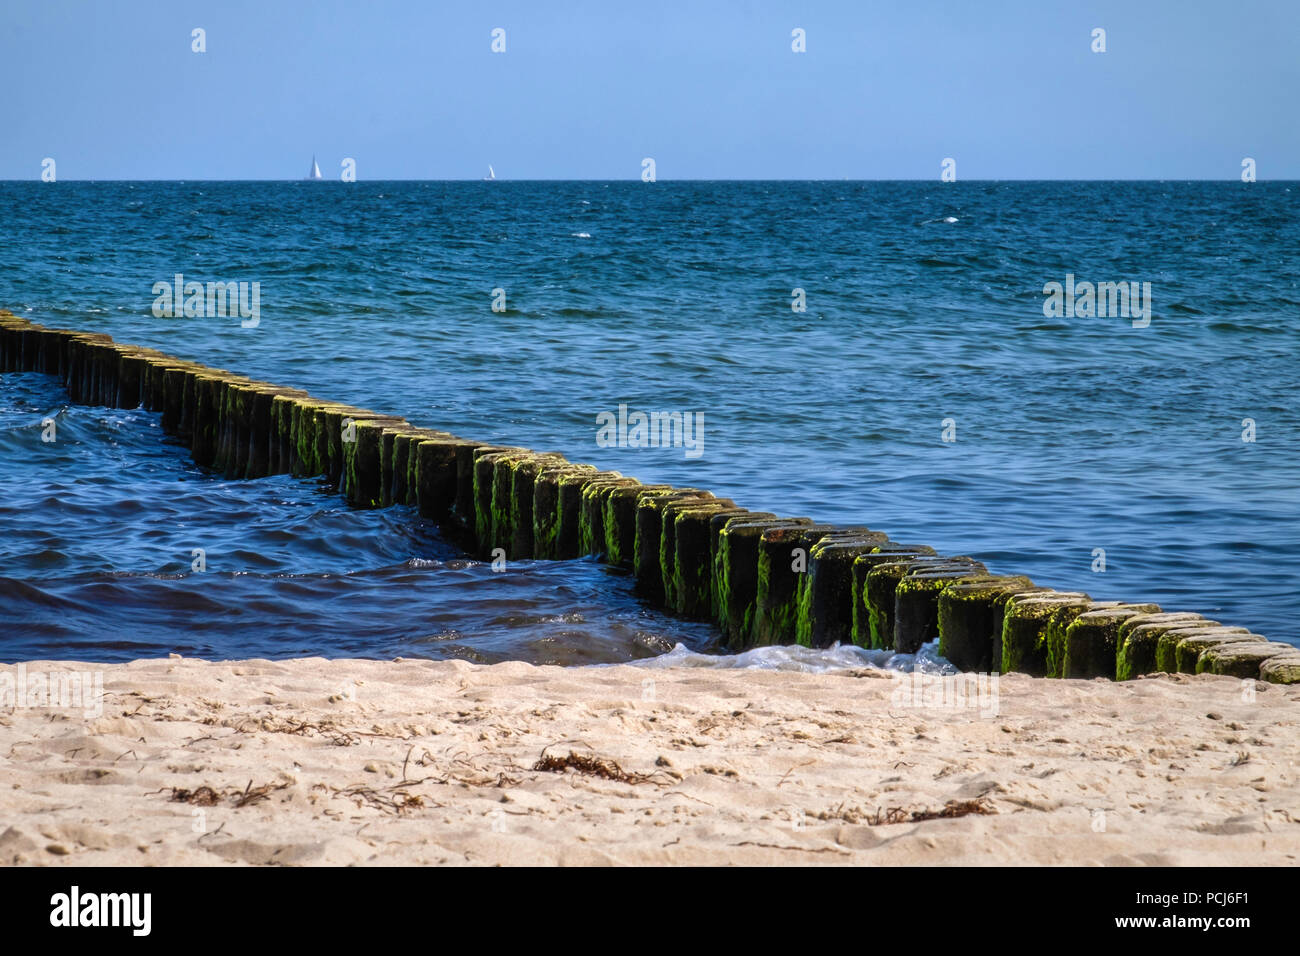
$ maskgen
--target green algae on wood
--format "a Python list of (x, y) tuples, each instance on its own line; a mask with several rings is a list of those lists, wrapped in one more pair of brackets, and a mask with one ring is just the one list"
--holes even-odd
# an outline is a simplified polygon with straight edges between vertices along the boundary
[(1006, 601), (1003, 617), (1001, 673), (1018, 672), (1040, 677), (1046, 676), (1048, 667), (1044, 630), (1053, 613), (1063, 605), (1072, 605), (1082, 601), (1090, 601), (1089, 596), (1080, 592), (1028, 592), (1023, 595), (1013, 595)]
[(937, 607), (937, 624), (939, 636), (939, 655), (963, 672), (996, 673), (1000, 668), (1000, 659), (995, 663), (993, 655), (996, 628), (1000, 632), (1002, 619), (1001, 604), (1011, 593), (1025, 590), (1033, 586), (1029, 578), (1021, 576), (989, 576), (985, 578), (951, 583), (940, 592)]
[[(532, 545), (533, 557), (545, 560), (558, 560), (561, 556), (561, 480), (566, 476), (595, 476), (597, 472), (594, 466), (564, 462), (557, 464), (544, 464), (533, 479), (532, 526)], [(573, 527), (575, 539), (574, 549), (576, 553), (576, 537), (577, 525), (575, 520)]]
[(1211, 629), (1206, 628), (1194, 635), (1187, 636), (1178, 641), (1176, 647), (1176, 659), (1180, 673), (1193, 674), (1199, 673), (1198, 666), (1203, 655), (1211, 648), (1219, 645), (1245, 643), (1267, 644), (1267, 639), (1244, 628), (1233, 628)]
[(808, 569), (798, 579), (795, 591), (796, 612), (794, 640), (801, 645), (821, 648), (840, 643), (852, 643), (854, 602), (853, 571), (856, 559), (887, 542), (887, 535), (864, 528), (831, 532), (821, 537), (808, 551)]
[(868, 573), (876, 566), (908, 556), (938, 556), (932, 547), (917, 545), (904, 545), (888, 541), (855, 559), (853, 570), (852, 640), (854, 644), (866, 648), (873, 648), (872, 635), (866, 590)]
[(713, 570), (714, 606), (715, 618), (729, 647), (739, 649), (749, 645), (753, 638), (752, 630), (757, 589), (758, 543), (763, 532), (771, 527), (810, 525), (812, 520), (805, 518), (781, 519), (757, 519), (747, 516), (738, 516), (725, 521), (719, 530)]
[(514, 463), (529, 452), (521, 448), (504, 451), (493, 451), (475, 455), (475, 519), (473, 527), (478, 557), (487, 561), (497, 548), (508, 549), (510, 496), (513, 483), (511, 469)]
[(1272, 683), (1287, 685), (1300, 684), (1300, 652), (1293, 654), (1280, 654), (1261, 663), (1259, 668), (1261, 680)]
[(675, 524), (675, 560), (674, 611), (690, 618), (706, 619), (715, 618), (713, 575), (716, 541), (714, 534), (714, 523), (721, 525), (735, 517), (744, 516), (751, 518), (775, 518), (775, 514), (764, 512), (749, 512), (742, 508), (713, 508), (702, 504), (698, 507), (685, 508), (678, 512)]
[(1259, 679), (1262, 665), (1267, 661), (1283, 655), (1296, 656), (1298, 652), (1294, 646), (1277, 642), (1232, 642), (1210, 646), (1201, 653), (1196, 663), (1196, 673), (1205, 673), (1249, 679)]
[(614, 566), (633, 568), (636, 558), (637, 510), (642, 496), (666, 494), (673, 490), (670, 484), (657, 483), (617, 486), (601, 493), (602, 505), (602, 525), (604, 540), (602, 551), (606, 562)]
[(623, 487), (640, 487), (641, 483), (637, 479), (628, 477), (594, 479), (582, 485), (579, 518), (579, 547), (581, 554), (604, 555), (606, 547), (606, 532), (604, 523), (605, 507), (605, 499), (614, 488)]
[(754, 612), (753, 643), (760, 646), (795, 643), (798, 608), (798, 585), (808, 568), (808, 553), (814, 544), (834, 528), (829, 523), (776, 527), (766, 530), (760, 535), (758, 544), (757, 589)]
[(511, 533), (509, 554), (512, 559), (530, 559), (536, 557), (534, 537), (535, 518), (534, 513), (535, 489), (538, 475), (546, 468), (567, 465), (567, 460), (559, 453), (539, 453), (520, 460), (513, 470), (512, 478), (510, 523)]
[(1138, 615), (1124, 621), (1120, 626), (1117, 641), (1116, 668), (1116, 681), (1125, 681), (1158, 671), (1157, 660), (1157, 648), (1160, 636), (1174, 627), (1207, 627), (1220, 626), (1219, 622), (1206, 619), (1197, 614), (1182, 612), (1162, 612), (1151, 614)]
[(666, 599), (666, 585), (663, 569), (664, 510), (674, 502), (714, 500), (712, 494), (701, 489), (670, 487), (666, 489), (647, 489), (637, 496), (635, 504), (632, 549), (635, 593), (657, 606), (664, 607)]
[(1125, 622), (1139, 616), (1161, 613), (1161, 609), (1157, 604), (1118, 604), (1108, 607), (1090, 609), (1079, 615), (1069, 624), (1064, 633), (1064, 657), (1061, 676), (1065, 678), (1084, 679), (1103, 677), (1109, 680), (1116, 680), (1119, 631)]
[(1046, 677), (1059, 679), (1065, 677), (1066, 641), (1066, 633), (1071, 624), (1084, 613), (1118, 606), (1119, 602), (1114, 601), (1104, 602), (1081, 598), (1078, 602), (1064, 603), (1051, 614), (1042, 630), (1041, 640), (1046, 650)]
[[(871, 647), (881, 649), (896, 650), (896, 598), (898, 585), (907, 574), (917, 570), (951, 570), (953, 559), (921, 554), (910, 553), (879, 563), (868, 571), (864, 591), (871, 637)], [(972, 566), (962, 562), (957, 562), (962, 569)]]
[(383, 435), (386, 430), (411, 427), (405, 420), (388, 417), (356, 419), (351, 424), (351, 439), (343, 442), (344, 461), (342, 489), (346, 499), (351, 506), (363, 508), (375, 508), (383, 506)]
[(926, 643), (938, 639), (938, 597), (945, 587), (958, 581), (988, 575), (984, 564), (969, 558), (954, 559), (913, 570), (900, 579), (895, 588), (894, 629), (894, 649), (901, 653), (915, 654)]
[(582, 466), (582, 472), (566, 471), (559, 475), (557, 483), (557, 511), (553, 558), (557, 560), (574, 560), (586, 552), (582, 548), (582, 518), (584, 489), (594, 481), (623, 478), (618, 471), (591, 471), (589, 466)]
[(1160, 635), (1156, 649), (1156, 666), (1158, 671), (1168, 673), (1194, 673), (1196, 658), (1205, 645), (1197, 647), (1186, 661), (1188, 669), (1183, 670), (1184, 655), (1179, 652), (1179, 645), (1184, 641), (1196, 636), (1217, 638), (1222, 642), (1228, 638), (1249, 633), (1246, 628), (1218, 626), (1209, 628), (1193, 624), (1189, 626), (1179, 626), (1170, 628)]
[(662, 607), (678, 612), (679, 599), (677, 591), (682, 579), (677, 567), (677, 520), (683, 511), (702, 509), (710, 513), (716, 513), (723, 510), (740, 511), (730, 499), (696, 498), (687, 496), (668, 500), (662, 510), (659, 540), (659, 572), (663, 587)]

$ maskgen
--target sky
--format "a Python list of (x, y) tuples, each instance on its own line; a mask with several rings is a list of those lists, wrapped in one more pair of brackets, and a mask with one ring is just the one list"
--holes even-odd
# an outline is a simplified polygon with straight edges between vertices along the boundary
[[(958, 179), (1240, 179), (1242, 158), (1254, 158), (1259, 179), (1300, 179), (1300, 2), (1296, 0), (1128, 0), (1071, 3), (1065, 0), (746, 2), (438, 2), (254, 0), (250, 2), (0, 0), (0, 55), (7, 77), (0, 98), (0, 179), (40, 179), (44, 158), (56, 160), (58, 179), (295, 179), (306, 175), (314, 153), (327, 179), (339, 177), (344, 158), (355, 159), (357, 179), (479, 179), (491, 164), (501, 179), (640, 179), (643, 158), (654, 158), (657, 179), (938, 179), (944, 158), (955, 159)], [(505, 30), (505, 52), (492, 52), (493, 29)], [(206, 52), (193, 52), (193, 29), (205, 30)], [(794, 29), (804, 30), (807, 52), (792, 52)], [(1105, 53), (1092, 52), (1096, 28), (1105, 29)]]

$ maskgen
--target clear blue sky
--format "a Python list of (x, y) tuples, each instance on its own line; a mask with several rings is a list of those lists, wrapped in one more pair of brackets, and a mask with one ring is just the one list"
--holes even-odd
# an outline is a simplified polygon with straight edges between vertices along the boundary
[[(942, 158), (955, 157), (960, 179), (1238, 178), (1243, 156), (1257, 159), (1259, 179), (1300, 179), (1300, 0), (1117, 0), (1110, 2), (911, 0), (904, 2), (542, 2), (385, 2), (0, 0), (0, 60), (7, 74), (0, 98), (0, 179), (38, 179), (43, 157), (55, 157), (59, 179), (289, 179), (303, 176), (314, 152), (327, 178), (337, 178), (342, 157), (356, 158), (359, 179), (481, 178), (490, 162), (502, 178), (635, 179), (643, 157), (655, 157), (659, 179), (801, 178), (937, 179)], [(207, 53), (191, 53), (193, 27), (206, 29)], [(1107, 53), (1090, 51), (1093, 27), (1106, 29)], [(506, 29), (506, 53), (489, 50), (494, 27)], [(807, 53), (790, 52), (793, 28), (807, 33)]]

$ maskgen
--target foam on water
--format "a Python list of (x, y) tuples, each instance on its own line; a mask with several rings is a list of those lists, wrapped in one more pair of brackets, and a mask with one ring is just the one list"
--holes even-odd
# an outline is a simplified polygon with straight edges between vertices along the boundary
[(650, 668), (711, 668), (792, 671), (807, 673), (824, 673), (865, 668), (934, 675), (949, 675), (958, 673), (958, 669), (938, 655), (938, 640), (924, 644), (916, 654), (907, 654), (890, 651), (866, 649), (852, 645), (835, 644), (828, 648), (816, 649), (795, 645), (783, 645), (759, 647), (733, 655), (702, 654), (678, 644), (669, 652), (654, 658), (634, 662), (635, 666)]

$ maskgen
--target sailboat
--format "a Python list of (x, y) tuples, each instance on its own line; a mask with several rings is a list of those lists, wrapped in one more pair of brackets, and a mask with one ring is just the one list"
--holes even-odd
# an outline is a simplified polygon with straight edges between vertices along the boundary
[(306, 181), (317, 181), (322, 180), (322, 173), (314, 155), (313, 156), (311, 170), (305, 178)]
[(495, 173), (493, 167), (489, 164), (489, 173), (485, 178), (484, 176), (484, 181), (496, 181)]

